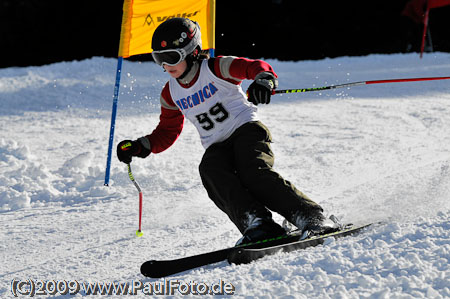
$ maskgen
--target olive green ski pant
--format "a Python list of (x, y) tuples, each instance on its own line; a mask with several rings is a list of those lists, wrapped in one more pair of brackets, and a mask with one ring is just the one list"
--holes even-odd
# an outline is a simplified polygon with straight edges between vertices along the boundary
[(225, 141), (211, 145), (205, 152), (199, 167), (200, 176), (209, 196), (220, 209), (226, 213), (242, 234), (254, 218), (271, 219), (272, 215), (270, 211), (278, 212), (289, 221), (296, 225), (296, 217), (308, 218), (322, 212), (322, 208), (297, 189), (293, 184), (283, 178), (276, 172), (272, 168), (274, 164), (274, 155), (271, 149), (271, 133), (260, 121), (246, 123), (240, 127)]

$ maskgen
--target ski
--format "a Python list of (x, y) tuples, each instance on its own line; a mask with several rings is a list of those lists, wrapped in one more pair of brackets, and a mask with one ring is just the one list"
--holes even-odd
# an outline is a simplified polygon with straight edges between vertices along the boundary
[(267, 246), (260, 248), (253, 248), (249, 247), (237, 248), (231, 251), (227, 259), (229, 263), (240, 264), (249, 263), (262, 257), (275, 254), (281, 252), (289, 252), (316, 246), (323, 244), (327, 238), (340, 238), (356, 234), (373, 224), (366, 224), (368, 225), (346, 227), (342, 230), (323, 235), (314, 236), (301, 240), (303, 239), (294, 240), (291, 238), (284, 243), (283, 244)]
[(227, 259), (228, 255), (232, 248), (227, 248), (225, 249), (219, 250), (202, 254), (176, 259), (170, 260), (152, 260), (144, 262), (141, 266), (140, 270), (142, 274), (147, 277), (155, 278), (159, 278), (164, 277), (203, 266), (223, 261)]
[(302, 240), (302, 234), (297, 232), (275, 238), (265, 240), (254, 243), (246, 244), (182, 258), (170, 260), (153, 260), (147, 261), (142, 264), (140, 269), (142, 274), (147, 277), (156, 278), (164, 277), (203, 266), (227, 260), (228, 262), (237, 264), (248, 263), (264, 256), (274, 254), (278, 252), (289, 252), (291, 251), (319, 245), (324, 243), (325, 239), (330, 237), (339, 238), (355, 234), (372, 224), (369, 224), (361, 226), (351, 227), (346, 226), (343, 230), (324, 235), (316, 236)]

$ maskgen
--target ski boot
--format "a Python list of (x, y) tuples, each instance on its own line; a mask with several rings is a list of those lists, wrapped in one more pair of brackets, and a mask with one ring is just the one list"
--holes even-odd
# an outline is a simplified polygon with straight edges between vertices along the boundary
[(303, 229), (303, 234), (305, 234), (309, 237), (313, 236), (329, 234), (343, 229), (343, 225), (339, 221), (333, 214), (329, 218), (325, 218), (321, 213), (317, 216), (309, 219)]
[(295, 221), (295, 225), (302, 234), (302, 240), (310, 237), (319, 235), (323, 235), (338, 231), (344, 229), (344, 227), (334, 215), (331, 215), (328, 219), (321, 213), (308, 217), (300, 216), (294, 216)]
[(243, 235), (237, 242), (235, 246), (252, 243), (272, 238), (274, 238), (286, 235), (286, 231), (278, 224), (271, 220), (265, 220), (261, 219), (257, 225), (253, 225), (249, 227), (245, 230)]

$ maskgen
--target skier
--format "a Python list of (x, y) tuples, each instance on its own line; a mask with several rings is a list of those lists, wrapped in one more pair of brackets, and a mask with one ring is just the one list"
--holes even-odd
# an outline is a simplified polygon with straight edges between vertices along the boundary
[[(229, 56), (210, 58), (207, 51), (201, 51), (201, 31), (197, 23), (185, 18), (172, 18), (159, 25), (152, 37), (153, 58), (171, 77), (165, 85), (160, 96), (161, 108), (160, 122), (152, 133), (136, 140), (124, 140), (117, 145), (117, 156), (121, 162), (130, 163), (133, 156), (144, 158), (151, 153), (159, 153), (165, 150), (175, 142), (182, 130), (185, 117), (189, 119), (198, 130), (205, 152), (199, 167), (201, 180), (210, 198), (231, 220), (243, 235), (237, 244), (243, 244), (286, 234), (285, 229), (273, 221), (271, 211), (277, 212), (301, 230), (320, 234), (337, 230), (337, 224), (324, 217), (322, 208), (273, 170), (274, 156), (270, 145), (272, 138), (268, 128), (258, 120), (256, 104), (270, 104), (271, 97), (278, 84), (277, 75), (269, 64), (263, 61)], [(254, 80), (249, 87), (246, 95), (239, 84), (245, 79)]]

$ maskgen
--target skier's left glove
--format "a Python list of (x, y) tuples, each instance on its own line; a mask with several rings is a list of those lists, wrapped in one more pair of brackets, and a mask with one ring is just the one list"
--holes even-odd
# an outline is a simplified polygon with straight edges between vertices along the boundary
[(145, 137), (142, 137), (134, 141), (130, 140), (124, 140), (120, 142), (117, 146), (117, 153), (118, 159), (122, 162), (127, 164), (131, 163), (133, 156), (144, 158), (151, 154), (151, 148), (149, 140)]
[(263, 72), (258, 74), (255, 78), (254, 82), (250, 85), (247, 91), (248, 100), (256, 105), (261, 104), (270, 104), (271, 95), (275, 93), (275, 90), (278, 86), (278, 81), (276, 77), (272, 73), (268, 72)]

